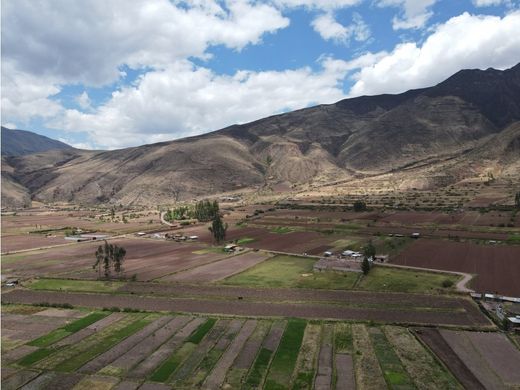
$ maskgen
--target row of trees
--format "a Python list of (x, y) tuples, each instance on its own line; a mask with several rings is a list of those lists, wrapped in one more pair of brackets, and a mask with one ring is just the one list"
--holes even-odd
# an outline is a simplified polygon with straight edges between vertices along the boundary
[(192, 207), (182, 206), (169, 210), (165, 217), (169, 220), (182, 220), (192, 218), (194, 218), (202, 222), (206, 222), (211, 221), (219, 214), (219, 205), (216, 200), (212, 202), (208, 200), (198, 202)]
[(104, 245), (99, 246), (95, 253), (96, 261), (94, 265), (93, 264), (93, 269), (98, 269), (99, 277), (101, 279), (102, 271), (106, 279), (110, 279), (112, 274), (112, 269), (119, 278), (123, 272), (123, 264), (126, 253), (125, 249), (114, 244), (109, 244), (105, 240)]

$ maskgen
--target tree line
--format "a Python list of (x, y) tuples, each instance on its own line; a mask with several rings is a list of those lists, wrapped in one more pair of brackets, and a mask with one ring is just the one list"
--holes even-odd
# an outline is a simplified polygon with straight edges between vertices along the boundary
[(96, 261), (92, 268), (94, 269), (98, 268), (99, 278), (101, 278), (102, 271), (106, 279), (110, 279), (112, 274), (112, 269), (116, 275), (120, 277), (123, 272), (123, 265), (124, 259), (126, 255), (126, 251), (124, 248), (114, 244), (110, 244), (105, 240), (103, 245), (99, 246), (95, 253)]
[(219, 205), (217, 201), (212, 201), (207, 200), (198, 202), (192, 207), (186, 206), (182, 206), (172, 209), (168, 210), (166, 214), (166, 219), (171, 220), (181, 220), (194, 218), (202, 222), (206, 222), (211, 221), (219, 214)]

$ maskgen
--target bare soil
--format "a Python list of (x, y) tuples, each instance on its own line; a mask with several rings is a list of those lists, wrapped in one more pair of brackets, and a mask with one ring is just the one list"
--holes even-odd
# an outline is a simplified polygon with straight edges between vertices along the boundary
[(468, 389), (482, 390), (486, 389), (483, 385), (453, 350), (442, 336), (437, 329), (429, 328), (420, 328), (415, 330), (417, 337), (432, 350), (463, 386)]
[(520, 273), (520, 262), (516, 260), (520, 259), (520, 246), (492, 245), (481, 245), (471, 242), (458, 242), (442, 240), (431, 240), (419, 239), (408, 247), (392, 261), (397, 264), (411, 266), (469, 273), (479, 275), (472, 282), (472, 288), (479, 292), (488, 292), (520, 297), (520, 285), (517, 277)]
[(97, 307), (95, 308), (126, 307), (143, 310), (162, 311), (208, 313), (230, 315), (295, 317), (306, 318), (357, 320), (370, 320), (391, 323), (431, 324), (437, 324), (465, 326), (490, 326), (489, 321), (472, 306), (468, 306), (467, 310), (452, 312), (429, 310), (417, 310), (404, 306), (400, 309), (351, 307), (334, 304), (319, 304), (258, 302), (198, 299), (169, 298), (116, 295), (46, 292), (39, 292), (23, 290), (18, 290), (3, 294), (2, 301), (13, 303), (34, 303), (44, 301), (54, 303), (68, 303), (76, 306)]

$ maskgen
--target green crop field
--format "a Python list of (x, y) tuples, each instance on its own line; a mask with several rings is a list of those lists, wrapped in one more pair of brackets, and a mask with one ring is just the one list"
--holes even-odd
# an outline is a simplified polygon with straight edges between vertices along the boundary
[[(221, 388), (264, 389), (269, 390), (314, 389), (318, 372), (330, 372), (328, 379), (330, 388), (334, 388), (337, 369), (334, 356), (350, 357), (354, 369), (347, 371), (347, 381), (363, 386), (379, 385), (402, 389), (428, 388), (435, 389), (459, 389), (457, 381), (415, 337), (406, 327), (392, 326), (370, 326), (359, 324), (298, 319), (279, 320), (265, 319), (260, 321), (247, 340), (243, 339), (230, 357), (228, 348), (235, 343), (241, 328), (248, 321), (223, 317), (200, 317), (181, 315), (182, 322), (178, 328), (163, 327), (166, 321), (176, 320), (176, 314), (154, 313), (117, 313), (113, 318), (115, 322), (100, 327), (98, 331), (90, 331), (80, 338), (78, 333), (89, 324), (105, 321), (106, 312), (93, 312), (25, 344), (37, 347), (15, 361), (4, 363), (3, 369), (14, 371), (18, 382), (31, 380), (30, 372), (41, 372), (40, 383), (49, 378), (65, 378), (72, 372), (85, 384), (102, 380), (108, 389), (120, 382), (130, 381), (183, 388), (206, 388), (210, 377), (212, 385)], [(67, 344), (58, 343), (63, 333), (78, 334), (78, 342)], [(85, 370), (86, 365), (100, 357), (107, 363), (94, 371)], [(160, 327), (163, 338), (143, 353), (141, 349), (154, 339)], [(333, 359), (322, 359), (320, 353), (326, 339)], [(25, 315), (29, 318), (38, 314), (27, 310)], [(216, 372), (219, 367), (225, 367), (225, 372)], [(219, 364), (221, 359), (227, 360), (227, 364)], [(66, 313), (68, 309), (56, 309)]]
[(246, 286), (295, 288), (336, 289), (353, 289), (371, 291), (420, 292), (430, 293), (448, 289), (442, 287), (443, 281), (449, 280), (454, 284), (460, 279), (457, 275), (419, 271), (415, 271), (379, 266), (374, 266), (368, 275), (364, 276), (358, 272), (346, 272), (342, 273), (329, 271), (319, 272), (313, 272), (313, 266), (317, 259), (312, 258), (283, 255), (278, 255), (259, 264), (241, 273), (232, 276), (222, 281), (222, 284)]
[(107, 281), (70, 280), (65, 279), (36, 279), (26, 286), (31, 289), (38, 290), (71, 291), (80, 292), (111, 292), (115, 291), (123, 285), (125, 284), (123, 282)]

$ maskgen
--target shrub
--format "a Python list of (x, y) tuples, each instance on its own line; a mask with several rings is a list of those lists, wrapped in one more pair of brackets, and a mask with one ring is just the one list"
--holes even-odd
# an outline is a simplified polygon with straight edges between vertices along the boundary
[(454, 283), (453, 282), (451, 279), (446, 279), (442, 281), (442, 286), (443, 288), (447, 288), (452, 287)]

